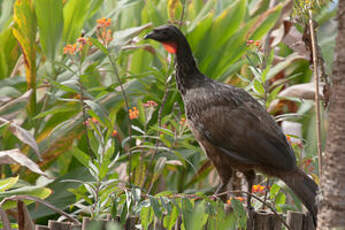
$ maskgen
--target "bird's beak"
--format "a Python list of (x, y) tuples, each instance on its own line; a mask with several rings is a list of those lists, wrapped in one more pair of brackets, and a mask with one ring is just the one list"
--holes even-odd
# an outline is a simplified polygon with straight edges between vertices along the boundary
[(154, 39), (154, 32), (150, 32), (150, 33), (145, 35), (144, 37), (145, 41), (147, 39)]

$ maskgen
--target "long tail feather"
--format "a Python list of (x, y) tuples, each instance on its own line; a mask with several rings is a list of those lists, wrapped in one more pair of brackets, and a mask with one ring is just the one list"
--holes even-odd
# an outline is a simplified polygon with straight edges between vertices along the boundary
[(293, 191), (299, 198), (303, 203), (312, 215), (314, 222), (314, 223), (316, 227), (317, 219), (317, 209), (316, 198), (318, 187), (316, 183), (300, 169), (297, 169), (287, 175), (281, 176), (281, 178)]

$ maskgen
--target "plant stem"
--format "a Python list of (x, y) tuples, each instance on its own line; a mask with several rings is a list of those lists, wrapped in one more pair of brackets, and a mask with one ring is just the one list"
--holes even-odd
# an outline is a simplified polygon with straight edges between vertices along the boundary
[[(128, 98), (125, 91), (122, 83), (115, 63), (112, 56), (109, 54), (107, 54), (107, 56), (113, 68), (115, 76), (120, 86), (121, 91), (126, 107), (127, 114), (129, 126), (128, 129), (129, 143), (131, 143), (132, 139), (132, 124), (131, 120), (129, 116), (129, 105)], [(132, 177), (131, 173), (132, 165), (132, 151), (130, 147), (129, 149), (129, 172), (128, 170), (129, 176), (129, 183), (131, 186), (132, 182)]]
[(309, 18), (309, 22), (308, 20), (310, 30), (310, 34), (312, 47), (313, 65), (314, 78), (315, 90), (315, 102), (316, 122), (316, 127), (317, 143), (318, 161), (319, 175), (321, 178), (322, 172), (322, 162), (321, 141), (321, 131), (320, 112), (320, 108), (319, 87), (319, 77), (318, 64), (317, 57), (318, 57), (316, 49), (316, 42), (314, 30), (312, 13), (311, 9), (308, 10)]

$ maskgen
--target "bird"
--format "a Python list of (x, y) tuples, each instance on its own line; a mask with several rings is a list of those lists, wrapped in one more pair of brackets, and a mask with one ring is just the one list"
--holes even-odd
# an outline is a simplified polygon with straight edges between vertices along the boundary
[(175, 75), (177, 88), (181, 95), (184, 105), (187, 123), (193, 135), (214, 166), (221, 180), (221, 189), (228, 184), (232, 176), (234, 170), (242, 172), (247, 182), (248, 195), (247, 200), (247, 208), (252, 208), (250, 201), (250, 194), (257, 171), (283, 180), (301, 200), (311, 214), (316, 227), (317, 206), (316, 201), (318, 186), (307, 174), (297, 167), (295, 154), (282, 131), (273, 118), (256, 99), (243, 89), (211, 79), (201, 73), (193, 56), (191, 48), (186, 38), (179, 28), (171, 24), (156, 27), (149, 33), (145, 35), (144, 39), (150, 39), (161, 43), (168, 52), (175, 55)]

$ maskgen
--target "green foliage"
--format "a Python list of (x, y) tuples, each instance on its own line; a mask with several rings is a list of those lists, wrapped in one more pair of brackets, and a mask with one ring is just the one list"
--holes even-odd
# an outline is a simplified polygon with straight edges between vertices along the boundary
[(63, 28), (64, 24), (63, 17), (63, 5), (61, 1), (47, 0), (36, 0), (35, 5), (35, 10), (37, 18), (38, 28), (39, 26), (40, 41), (43, 50), (46, 56), (52, 60), (54, 60), (57, 52), (60, 47)]
[[(17, 148), (34, 160), (38, 159), (34, 153), (40, 151), (43, 161), (38, 165), (55, 179), (53, 183), (38, 184), (36, 174), (19, 167), (4, 166), (0, 183), (1, 198), (18, 193), (17, 185), (22, 182), (29, 191), (42, 198), (46, 198), (57, 207), (79, 216), (86, 212), (96, 219), (110, 213), (119, 219), (122, 225), (132, 216), (140, 217), (137, 224), (144, 229), (151, 229), (156, 225), (162, 225), (168, 229), (174, 229), (177, 223), (184, 229), (232, 229), (245, 228), (246, 216), (242, 203), (236, 199), (231, 200), (231, 211), (226, 214), (224, 202), (209, 200), (214, 186), (213, 169), (187, 127), (182, 100), (175, 87), (173, 57), (165, 52), (159, 44), (142, 40), (143, 35), (155, 26), (170, 22), (178, 22), (184, 13), (182, 29), (190, 43), (198, 65), (202, 72), (211, 78), (245, 88), (263, 104), (279, 120), (295, 118), (296, 114), (305, 118), (297, 120), (305, 127), (303, 144), (313, 145), (311, 136), (313, 132), (309, 117), (312, 102), (301, 103), (300, 99), (284, 97), (289, 103), (279, 102), (281, 91), (295, 84), (309, 82), (311, 74), (307, 60), (282, 42), (284, 27), (282, 23), (283, 13), (291, 11), (291, 6), (282, 2), (270, 9), (268, 0), (202, 1), (151, 0), (147, 1), (133, 0), (114, 1), (92, 0), (83, 1), (79, 0), (20, 0), (14, 1), (3, 1), (0, 20), (0, 96), (1, 100), (0, 115), (13, 122), (29, 137), (30, 143), (9, 130), (13, 125), (0, 122), (0, 151)], [(301, 208), (300, 202), (292, 195), (296, 205), (288, 204), (289, 191), (277, 181), (273, 181), (267, 202), (280, 212)], [(308, 159), (308, 171), (317, 179), (315, 168), (315, 152), (308, 149), (306, 159), (302, 158), (303, 149), (297, 144), (292, 144), (302, 167)], [(43, 223), (54, 213), (40, 206), (31, 210), (32, 215)], [(264, 45), (270, 30), (278, 33), (274, 39), (274, 47), (266, 53)], [(327, 47), (321, 47), (330, 58), (332, 51), (328, 44), (334, 41), (323, 33)], [(262, 204), (254, 199), (252, 204), (259, 209)], [(9, 6), (15, 9), (13, 15), (8, 13)], [(292, 102), (299, 110), (289, 109)], [(263, 198), (265, 193), (257, 192), (257, 196)], [(19, 57), (24, 54), (24, 64)], [(117, 225), (108, 229), (118, 229)]]

